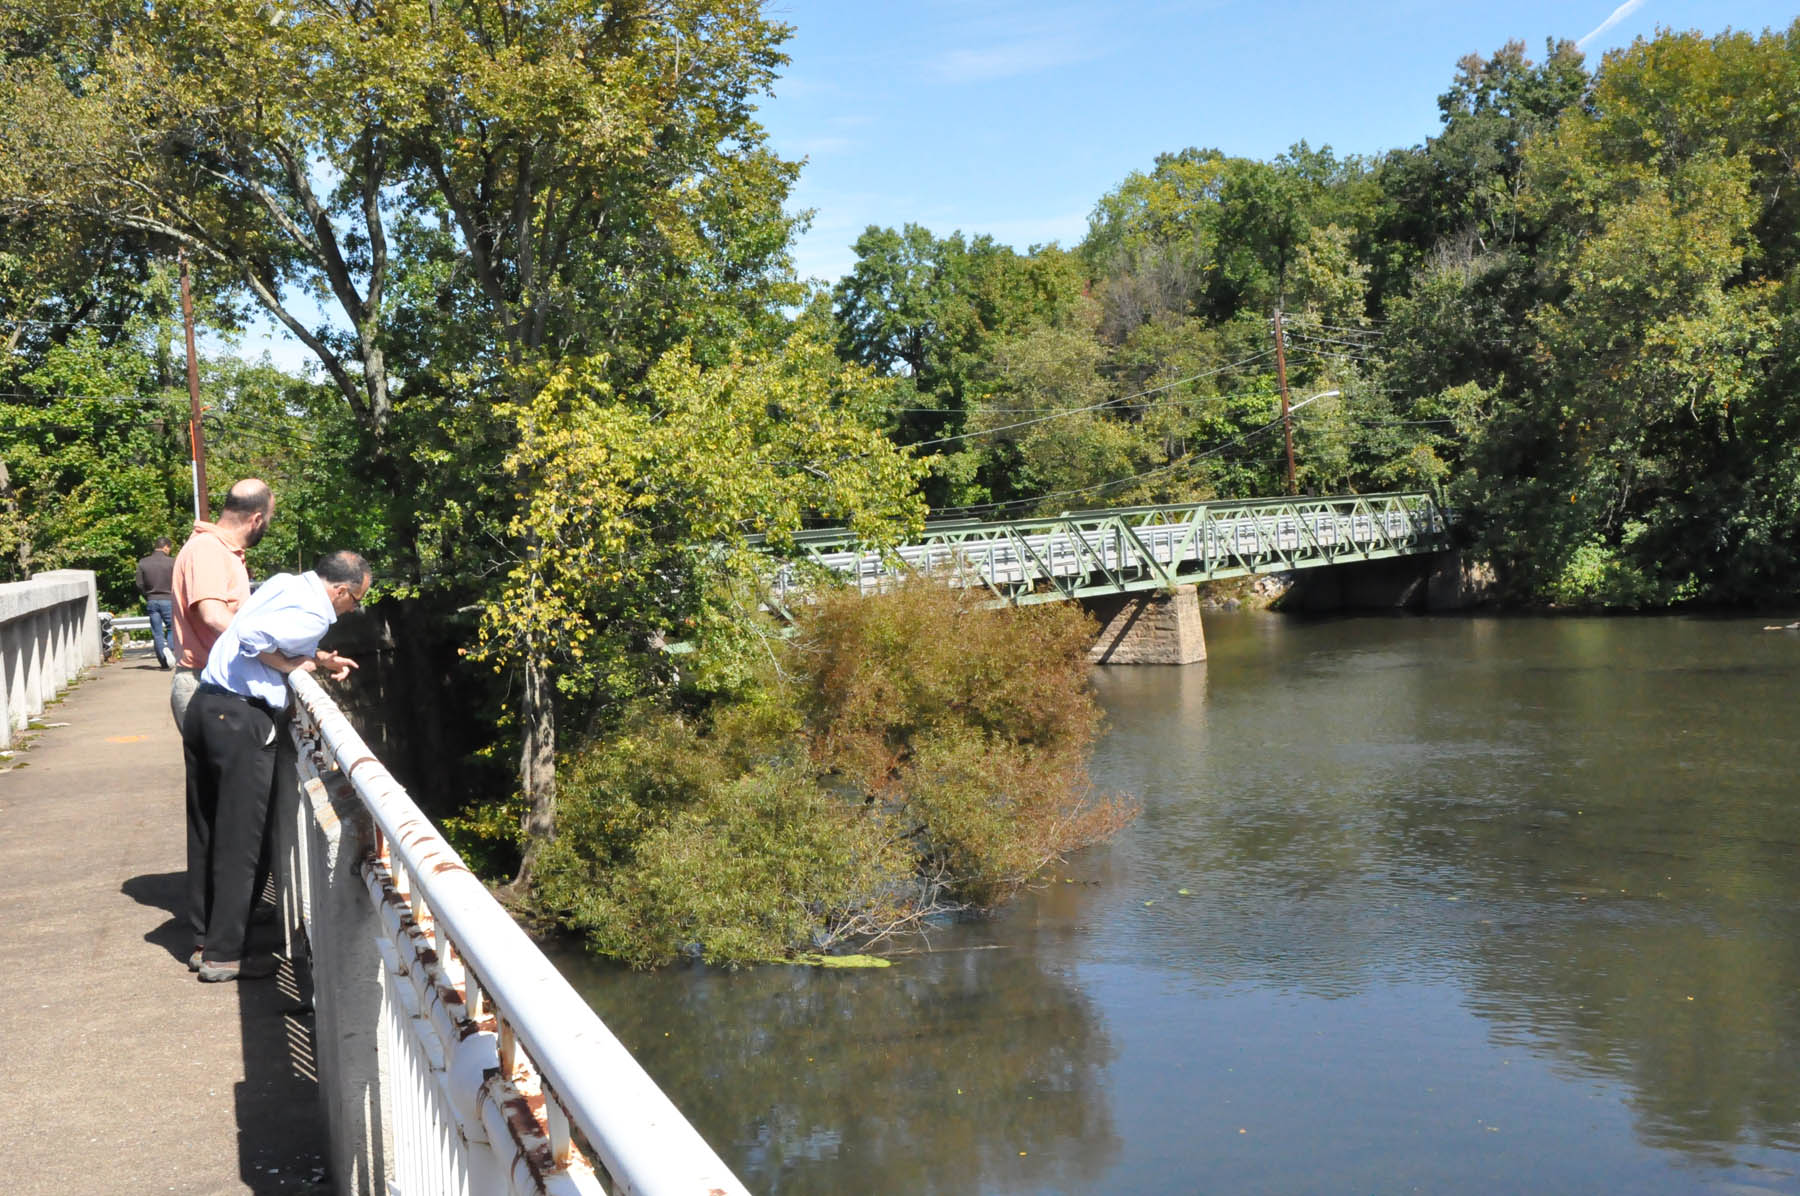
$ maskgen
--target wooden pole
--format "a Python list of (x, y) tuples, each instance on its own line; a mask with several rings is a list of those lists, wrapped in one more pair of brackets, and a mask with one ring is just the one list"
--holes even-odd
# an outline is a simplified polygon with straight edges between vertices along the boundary
[(180, 294), (185, 333), (188, 385), (190, 401), (190, 441), (191, 445), (195, 519), (199, 521), (209, 518), (208, 493), (205, 468), (205, 450), (196, 349), (196, 343), (186, 250), (182, 249), (178, 256), (180, 271)]
[(1274, 313), (1274, 339), (1286, 452), (1287, 481), (1289, 495), (1297, 494), (1296, 474), (1291, 423), (1289, 390), (1285, 365), (1285, 354), (1283, 328), (1283, 314), (1279, 306)]

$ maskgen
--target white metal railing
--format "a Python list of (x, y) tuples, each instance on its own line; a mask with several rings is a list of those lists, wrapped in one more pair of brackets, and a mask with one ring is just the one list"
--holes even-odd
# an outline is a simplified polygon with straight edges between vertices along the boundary
[(86, 668), (99, 665), (102, 659), (94, 571), (62, 570), (35, 575), (29, 581), (0, 584), (0, 686), (4, 686), (5, 716), (0, 722), (0, 749), (10, 747), (14, 733), (26, 729), (31, 720)]
[(694, 1196), (743, 1196), (747, 1190), (442, 838), (311, 675), (297, 672), (289, 678), (297, 706), (293, 727), (298, 785), (284, 794), (277, 848), (292, 955), (310, 959), (319, 1078), (332, 1140), (332, 1167), (340, 1192), (429, 1196), (446, 1193), (570, 1196), (599, 1192)]

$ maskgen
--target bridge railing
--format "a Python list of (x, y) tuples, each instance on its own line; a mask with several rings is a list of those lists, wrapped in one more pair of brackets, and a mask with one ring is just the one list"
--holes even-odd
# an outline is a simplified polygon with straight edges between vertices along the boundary
[[(811, 564), (844, 578), (864, 593), (885, 588), (907, 572), (938, 573), (958, 585), (987, 588), (1001, 601), (1028, 603), (1175, 586), (1245, 575), (1435, 551), (1447, 546), (1448, 520), (1430, 493), (1400, 492), (1383, 494), (1200, 503), (1065, 512), (1057, 516), (992, 523), (961, 520), (927, 526), (924, 537), (884, 553), (863, 549), (848, 532), (825, 530), (804, 533), (797, 542)], [(807, 588), (801, 571), (786, 565), (776, 573), (771, 588), (772, 604), (779, 606)]]
[(424, 1196), (448, 1193), (542, 1193), (565, 1196), (598, 1192), (730, 1196), (746, 1189), (444, 840), (311, 676), (297, 672), (289, 678), (296, 705), (292, 744), (299, 785), (283, 795), (277, 844), (291, 957), (309, 959), (315, 1015), (316, 1064), (330, 1132), (333, 1176), (341, 1193)]
[(102, 663), (95, 573), (83, 570), (64, 570), (36, 574), (29, 581), (0, 584), (0, 686), (4, 686), (5, 716), (0, 719), (0, 749), (10, 747), (14, 734), (21, 731), (85, 669)]

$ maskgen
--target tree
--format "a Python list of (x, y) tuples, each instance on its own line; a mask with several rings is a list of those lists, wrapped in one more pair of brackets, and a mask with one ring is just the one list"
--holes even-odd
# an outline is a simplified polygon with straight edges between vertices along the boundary
[(1459, 61), (1451, 87), (1437, 98), (1442, 131), (1420, 147), (1390, 152), (1375, 169), (1383, 201), (1374, 232), (1378, 251), (1373, 282), (1377, 298), (1406, 289), (1411, 275), (1435, 254), (1454, 246), (1467, 258), (1503, 252), (1532, 233), (1520, 221), (1526, 144), (1550, 132), (1564, 112), (1580, 102), (1590, 80), (1579, 50), (1569, 41), (1547, 41), (1542, 63), (1527, 58), (1523, 42), (1513, 41), (1487, 58), (1472, 54)]
[[(613, 386), (606, 361), (570, 364), (510, 417), (518, 420), (521, 440), (505, 465), (524, 499), (509, 531), (521, 549), (484, 616), (479, 657), (523, 665), (526, 678), (554, 676), (563, 693), (584, 694), (619, 711), (668, 680), (668, 662), (647, 650), (665, 631), (700, 624), (734, 578), (754, 578), (762, 559), (747, 551), (747, 536), (764, 535), (779, 549), (811, 519), (840, 520), (873, 544), (888, 543), (923, 519), (915, 488), (923, 471), (872, 426), (886, 387), (870, 371), (839, 365), (817, 331), (802, 329), (777, 353), (739, 356), (716, 368), (704, 368), (684, 345), (664, 356), (650, 371), (641, 397)], [(555, 785), (530, 786), (522, 880), (554, 827)], [(526, 690), (519, 717), (529, 718), (552, 698)]]
[[(524, 6), (404, 0), (368, 7), (306, 2), (271, 10), (224, 0), (153, 5), (131, 0), (71, 0), (9, 12), (3, 28), (10, 55), (0, 78), (0, 221), (61, 221), (190, 251), (216, 284), (240, 287), (309, 348), (365, 434), (365, 495), (389, 506), (391, 567), (416, 584), (479, 598), (482, 583), (455, 568), (455, 545), (471, 508), (507, 509), (508, 494), (484, 487), (512, 435), (488, 408), (498, 400), (516, 410), (567, 357), (609, 363), (612, 386), (634, 385), (672, 345), (691, 342), (700, 361), (724, 361), (734, 340), (774, 337), (783, 290), (790, 222), (780, 209), (796, 168), (766, 150), (752, 101), (772, 80), (786, 28), (762, 18), (759, 0), (586, 0)], [(537, 652), (524, 653), (525, 693), (544, 700), (522, 722), (521, 774), (528, 789), (552, 783), (554, 714)], [(403, 444), (391, 434), (401, 398), (414, 405)], [(291, 300), (304, 292), (322, 303), (316, 319)], [(398, 387), (391, 353), (403, 345), (408, 366)]]
[(1774, 145), (1795, 97), (1795, 36), (1665, 35), (1607, 58), (1585, 107), (1567, 111), (1554, 134), (1530, 143), (1526, 156), (1525, 216), (1541, 229), (1536, 267), (1558, 285), (1532, 319), (1544, 364), (1540, 378), (1481, 433), (1469, 495), (1486, 514), (1485, 539), (1527, 592), (1581, 604), (1638, 605), (1700, 595), (1742, 599), (1779, 585), (1800, 537), (1793, 480), (1793, 404), (1774, 384), (1780, 365), (1785, 283), (1786, 230), (1772, 227), (1766, 217), (1789, 201), (1767, 172), (1786, 173), (1786, 150)]

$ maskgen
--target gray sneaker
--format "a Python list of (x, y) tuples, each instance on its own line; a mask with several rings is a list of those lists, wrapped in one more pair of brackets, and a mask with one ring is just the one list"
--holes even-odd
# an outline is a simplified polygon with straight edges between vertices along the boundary
[(241, 979), (259, 979), (274, 975), (278, 969), (278, 961), (270, 956), (254, 956), (239, 961), (217, 962), (201, 959), (197, 969), (198, 976), (201, 981), (210, 983), (234, 981)]

